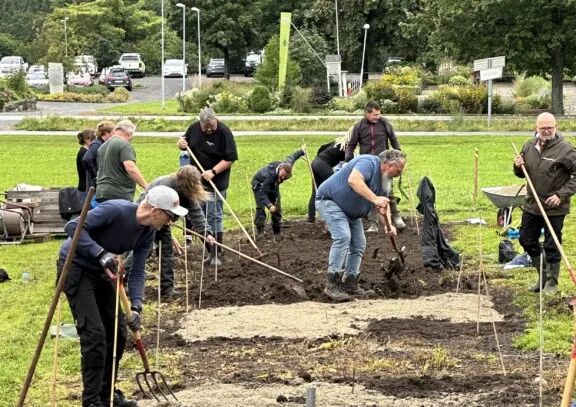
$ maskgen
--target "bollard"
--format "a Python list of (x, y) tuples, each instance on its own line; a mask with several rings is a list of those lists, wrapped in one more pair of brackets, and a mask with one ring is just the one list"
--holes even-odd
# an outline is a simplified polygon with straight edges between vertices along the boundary
[(315, 407), (316, 405), (315, 400), (316, 402), (316, 389), (314, 386), (310, 386), (312, 387), (307, 388), (306, 401), (306, 407)]

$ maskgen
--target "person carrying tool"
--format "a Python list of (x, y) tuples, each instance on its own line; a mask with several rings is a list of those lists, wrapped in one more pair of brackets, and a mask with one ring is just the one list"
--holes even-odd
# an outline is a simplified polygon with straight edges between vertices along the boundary
[[(187, 220), (189, 219), (194, 229), (199, 233), (206, 236), (207, 240), (206, 246), (211, 255), (204, 261), (214, 266), (218, 260), (215, 254), (214, 238), (212, 231), (203, 214), (200, 204), (208, 195), (202, 186), (200, 173), (197, 168), (190, 165), (186, 165), (179, 168), (175, 173), (154, 179), (135, 201), (136, 205), (142, 203), (151, 189), (161, 185), (174, 189), (178, 194), (181, 206), (188, 210)], [(174, 288), (174, 251), (172, 234), (170, 225), (166, 225), (155, 233), (155, 242), (162, 242), (161, 249), (161, 274), (160, 283), (162, 301), (169, 301), (177, 297), (181, 297), (184, 293)], [(127, 268), (132, 262), (133, 257), (131, 253), (124, 262)]]
[[(124, 200), (110, 200), (89, 211), (63, 288), (70, 306), (80, 340), (82, 360), (81, 367), (83, 384), (82, 407), (104, 407), (110, 404), (112, 370), (113, 351), (115, 345), (117, 350), (116, 371), (125, 347), (127, 334), (126, 325), (134, 332), (140, 330), (146, 259), (153, 245), (154, 231), (187, 214), (187, 210), (180, 205), (177, 192), (165, 186), (158, 186), (151, 189), (140, 205)], [(122, 311), (118, 312), (118, 339), (114, 345), (116, 285), (105, 271), (116, 274), (118, 267), (116, 255), (132, 250), (134, 258), (130, 272), (129, 290), (133, 316), (127, 322)], [(78, 218), (66, 223), (65, 230), (69, 237), (60, 247), (57, 264), (58, 279), (62, 271), (78, 222)], [(115, 390), (114, 407), (137, 407), (136, 401), (127, 399), (119, 390)]]
[[(358, 283), (361, 260), (366, 245), (366, 241), (361, 219), (375, 206), (379, 215), (388, 216), (389, 202), (389, 190), (384, 189), (390, 179), (401, 175), (407, 160), (403, 153), (397, 150), (385, 150), (377, 156), (367, 155), (358, 156), (322, 184), (317, 191), (316, 204), (318, 211), (328, 226), (333, 242), (329, 255), (326, 287), (323, 292), (334, 301), (345, 301), (352, 295), (372, 295), (373, 291), (367, 291), (359, 287)], [(396, 228), (392, 224), (386, 233), (396, 236)], [(344, 274), (340, 273), (344, 266)]]
[[(354, 156), (354, 151), (359, 145), (359, 154), (365, 154), (377, 155), (390, 148), (401, 150), (400, 144), (396, 136), (392, 126), (388, 120), (381, 116), (379, 104), (373, 101), (368, 101), (364, 108), (364, 118), (357, 122), (353, 127), (346, 148), (345, 161), (348, 162), (352, 160)], [(404, 230), (406, 225), (398, 211), (397, 205), (399, 200), (394, 194), (393, 190), (390, 188), (390, 208), (393, 224), (399, 230)], [(368, 217), (370, 224), (369, 232), (377, 232), (378, 230), (376, 211), (371, 211)]]
[(98, 167), (96, 195), (96, 201), (100, 203), (113, 199), (122, 199), (133, 202), (136, 185), (137, 184), (144, 188), (148, 185), (136, 164), (136, 154), (134, 148), (130, 142), (133, 138), (135, 130), (135, 126), (130, 120), (123, 120), (118, 122), (114, 129), (114, 135), (99, 148), (97, 160), (98, 162)]
[(316, 191), (315, 187), (319, 187), (324, 181), (334, 174), (333, 168), (345, 160), (345, 149), (348, 136), (343, 136), (329, 143), (322, 145), (319, 149), (316, 156), (312, 161), (311, 166), (314, 179), (311, 196), (309, 201), (308, 212), (308, 222), (316, 222), (316, 210), (315, 203)]
[[(223, 202), (213, 189), (208, 181), (212, 181), (225, 200), (228, 187), (232, 163), (238, 160), (236, 145), (232, 133), (228, 127), (216, 118), (214, 111), (210, 108), (204, 108), (200, 112), (198, 121), (191, 124), (184, 135), (178, 141), (177, 145), (179, 149), (184, 151), (189, 148), (197, 159), (204, 170), (202, 174), (204, 188), (211, 194), (202, 206), (205, 215), (210, 226), (215, 233), (217, 242), (223, 243)], [(190, 164), (201, 170), (193, 158)], [(218, 247), (218, 256), (222, 255), (222, 250)]]
[[(532, 263), (538, 272), (539, 276), (537, 283), (529, 288), (532, 292), (538, 292), (542, 289), (544, 293), (553, 294), (557, 291), (561, 257), (537, 204), (536, 199), (540, 200), (559, 241), (562, 242), (562, 230), (565, 217), (569, 214), (571, 197), (576, 193), (576, 150), (557, 130), (555, 118), (551, 113), (542, 113), (536, 118), (536, 134), (532, 139), (525, 143), (519, 155), (515, 156), (513, 170), (516, 177), (525, 178), (521, 167), (524, 165), (538, 195), (534, 198), (531, 189), (527, 189), (520, 229), (520, 244), (532, 259)], [(543, 248), (545, 255), (544, 270), (540, 270), (542, 248), (539, 242), (542, 227), (545, 231)]]
[(251, 183), (256, 204), (255, 223), (258, 234), (263, 233), (266, 221), (266, 214), (265, 209), (268, 209), (271, 215), (273, 234), (281, 234), (281, 222), (282, 218), (281, 209), (281, 205), (280, 184), (292, 176), (292, 169), (296, 160), (305, 155), (306, 151), (305, 143), (300, 149), (288, 157), (283, 161), (275, 161), (268, 164), (259, 170), (252, 179)]

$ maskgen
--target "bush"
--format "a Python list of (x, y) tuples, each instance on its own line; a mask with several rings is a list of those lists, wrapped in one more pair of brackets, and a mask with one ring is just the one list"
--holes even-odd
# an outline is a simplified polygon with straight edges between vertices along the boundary
[(497, 111), (493, 109), (494, 112), (498, 114), (515, 114), (517, 110), (516, 102), (514, 100), (510, 99), (505, 99), (503, 100), (502, 100), (500, 105), (498, 111)]
[(355, 110), (363, 110), (365, 106), (368, 101), (368, 99), (367, 95), (364, 90), (359, 90), (352, 98), (353, 102), (354, 100)]
[(354, 100), (349, 98), (334, 97), (327, 105), (328, 109), (332, 111), (345, 111), (351, 113), (357, 110), (356, 104)]
[(449, 85), (457, 86), (461, 86), (463, 87), (471, 85), (470, 81), (465, 77), (460, 75), (454, 75), (456, 76), (451, 77), (448, 82)]
[(291, 95), (290, 102), (289, 106), (292, 111), (298, 113), (307, 113), (312, 110), (311, 97), (311, 89), (307, 88), (303, 88), (296, 86), (291, 88)]
[(23, 99), (34, 95), (26, 80), (25, 72), (18, 72), (7, 76), (4, 80), (4, 85), (5, 89), (13, 91), (18, 98), (19, 99)]
[(86, 94), (65, 92), (56, 94), (38, 94), (37, 96), (38, 100), (49, 101), (69, 102), (90, 103), (118, 103), (123, 102), (129, 99), (129, 92), (124, 88), (117, 88), (113, 93), (109, 93), (105, 96), (101, 94)]
[(439, 70), (436, 79), (437, 85), (448, 84), (451, 78), (455, 76), (461, 76), (465, 78), (470, 78), (471, 71), (469, 67), (461, 65), (456, 65), (444, 64)]
[(518, 80), (514, 82), (515, 94), (520, 97), (528, 97), (537, 93), (541, 90), (551, 90), (551, 83), (545, 79), (541, 77), (537, 76), (532, 76), (527, 78), (520, 77)]
[(387, 99), (390, 100), (394, 99), (395, 93), (394, 89), (381, 81), (370, 81), (362, 88), (369, 100), (373, 100), (380, 104), (382, 101)]
[(462, 87), (458, 88), (458, 100), (460, 103), (463, 113), (474, 114), (481, 114), (484, 109), (484, 101), (487, 97), (487, 92), (485, 87), (481, 86), (474, 87), (470, 86), (468, 87)]
[(386, 99), (381, 102), (381, 112), (385, 114), (394, 114), (399, 113), (399, 110), (398, 103), (388, 99)]
[(425, 99), (421, 102), (420, 108), (422, 112), (427, 113), (442, 114), (446, 112), (442, 102), (438, 97), (430, 96)]
[[(503, 102), (501, 96), (497, 94), (493, 94), (492, 101), (492, 113), (495, 114), (503, 114)], [(487, 113), (488, 111), (488, 95), (486, 91), (484, 102), (483, 100), (483, 108), (482, 113)]]
[(217, 112), (222, 113), (243, 113), (249, 111), (247, 101), (244, 97), (235, 95), (226, 90), (216, 95), (211, 95), (209, 99), (209, 103), (212, 108)]
[(120, 87), (114, 89), (113, 93), (108, 93), (105, 97), (105, 102), (110, 103), (119, 103), (127, 101), (129, 99), (130, 95), (129, 91), (126, 88)]
[(206, 106), (212, 93), (212, 87), (206, 86), (201, 89), (195, 88), (191, 90), (187, 91), (183, 94), (179, 92), (175, 95), (179, 103), (179, 111), (182, 112), (192, 113), (196, 113)]
[(549, 109), (551, 106), (551, 94), (550, 90), (541, 89), (541, 90), (525, 98), (525, 103), (532, 109)]
[(397, 105), (399, 113), (416, 113), (418, 110), (418, 100), (415, 94), (411, 90), (398, 88), (400, 89), (396, 89), (396, 93), (393, 100)]
[(317, 83), (313, 86), (312, 91), (311, 100), (312, 104), (318, 106), (322, 107), (326, 105), (331, 100), (331, 96), (326, 87), (327, 84)]
[(264, 86), (256, 86), (250, 95), (249, 101), (251, 110), (256, 113), (264, 113), (272, 110), (272, 102), (270, 93), (268, 89)]
[[(87, 95), (96, 94), (102, 94), (103, 96), (107, 96), (110, 92), (108, 88), (106, 86), (100, 85), (94, 85), (96, 86), (76, 87), (71, 86), (67, 88), (67, 92), (72, 93), (83, 94)], [(121, 88), (125, 90), (127, 89)]]
[(386, 68), (386, 72), (382, 76), (380, 80), (383, 86), (390, 87), (401, 85), (420, 87), (422, 83), (422, 78), (423, 74), (418, 68), (407, 66), (391, 66)]

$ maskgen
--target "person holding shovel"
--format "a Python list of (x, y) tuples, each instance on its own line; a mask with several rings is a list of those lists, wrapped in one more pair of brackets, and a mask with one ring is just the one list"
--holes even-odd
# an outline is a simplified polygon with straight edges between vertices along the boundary
[(288, 157), (283, 161), (275, 161), (268, 164), (259, 170), (252, 179), (251, 183), (256, 204), (255, 223), (256, 229), (259, 234), (263, 233), (266, 221), (266, 208), (270, 212), (272, 220), (272, 227), (273, 233), (277, 235), (281, 233), (281, 222), (282, 218), (281, 209), (281, 205), (280, 184), (291, 177), (293, 166), (296, 160), (305, 155), (306, 151), (305, 143), (300, 149)]
[[(365, 117), (356, 123), (351, 130), (350, 137), (346, 147), (345, 161), (348, 162), (352, 160), (354, 156), (354, 151), (358, 145), (360, 154), (366, 154), (377, 155), (390, 148), (401, 150), (400, 144), (396, 136), (393, 128), (389, 121), (381, 116), (379, 104), (373, 101), (368, 101), (364, 108), (364, 113)], [(390, 188), (390, 209), (393, 223), (398, 230), (403, 230), (407, 227), (397, 209), (398, 198), (394, 196), (393, 190)], [(378, 232), (377, 216), (375, 211), (371, 211), (368, 216), (370, 223), (370, 227), (367, 232)]]
[[(539, 274), (538, 282), (529, 288), (532, 292), (538, 292), (542, 289), (544, 293), (555, 294), (557, 290), (561, 258), (560, 252), (557, 248), (538, 206), (536, 199), (540, 200), (559, 241), (562, 242), (562, 231), (565, 217), (570, 211), (571, 196), (576, 192), (576, 150), (557, 130), (555, 118), (551, 113), (542, 113), (536, 119), (536, 134), (532, 139), (525, 143), (519, 155), (515, 156), (513, 169), (516, 176), (524, 179), (524, 174), (521, 167), (524, 166), (533, 184), (538, 196), (534, 198), (531, 189), (527, 190), (520, 229), (520, 244), (532, 259), (532, 263)], [(542, 250), (539, 240), (542, 228), (545, 230), (543, 248), (545, 255), (544, 268), (540, 270)]]
[[(380, 216), (389, 216), (389, 190), (385, 189), (391, 179), (400, 175), (406, 164), (406, 159), (403, 153), (397, 150), (385, 150), (377, 156), (369, 155), (361, 155), (355, 158), (346, 166), (323, 183), (317, 191), (316, 204), (318, 211), (328, 226), (333, 242), (329, 255), (326, 287), (323, 292), (334, 301), (345, 301), (352, 295), (362, 296), (374, 294), (373, 292), (362, 289), (358, 284), (361, 260), (366, 245), (366, 241), (362, 224), (362, 218), (375, 207)], [(387, 234), (396, 235), (396, 228), (391, 224)], [(344, 275), (340, 273), (344, 267)]]
[[(126, 344), (127, 326), (134, 332), (140, 330), (146, 259), (153, 245), (154, 233), (178, 218), (187, 214), (187, 210), (179, 205), (178, 193), (165, 185), (151, 188), (143, 201), (138, 205), (129, 201), (120, 199), (107, 201), (88, 212), (76, 251), (73, 256), (69, 272), (63, 287), (73, 315), (80, 340), (82, 380), (83, 384), (82, 407), (104, 407), (110, 404), (111, 391), (115, 386), (112, 380), (113, 349), (117, 349), (116, 372)], [(127, 322), (122, 311), (118, 311), (118, 339), (114, 345), (115, 330), (116, 283), (112, 281), (107, 271), (116, 274), (118, 266), (115, 256), (133, 250), (134, 258), (130, 272), (129, 293), (132, 306), (132, 317)], [(59, 278), (71, 245), (72, 238), (78, 226), (78, 218), (66, 223), (65, 230), (69, 238), (61, 245), (57, 263), (57, 273)], [(127, 399), (119, 390), (115, 390), (113, 404), (117, 407), (137, 407), (136, 401)]]

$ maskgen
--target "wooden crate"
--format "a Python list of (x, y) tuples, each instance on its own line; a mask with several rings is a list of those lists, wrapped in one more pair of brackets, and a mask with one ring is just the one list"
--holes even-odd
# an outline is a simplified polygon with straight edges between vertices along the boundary
[(23, 191), (9, 190), (5, 192), (7, 202), (30, 207), (33, 209), (33, 234), (64, 234), (64, 225), (68, 222), (59, 215), (59, 194), (60, 188), (45, 188), (40, 191)]

